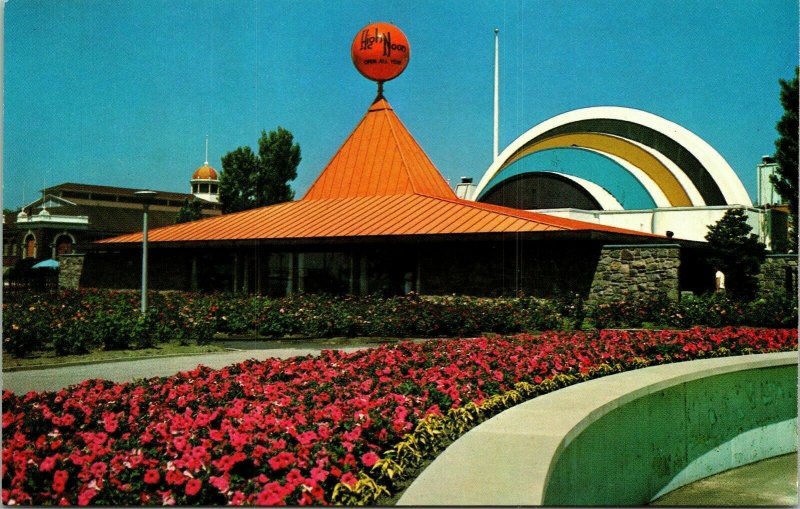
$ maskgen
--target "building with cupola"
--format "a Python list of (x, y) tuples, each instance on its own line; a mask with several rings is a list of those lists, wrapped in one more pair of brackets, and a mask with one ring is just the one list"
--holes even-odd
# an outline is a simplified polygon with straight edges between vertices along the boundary
[[(400, 74), (408, 62), (407, 41), (397, 26), (375, 22), (359, 33), (350, 50), (358, 72), (378, 84), (377, 94), (358, 123), (301, 199), (185, 223), (153, 228), (148, 234), (151, 290), (231, 291), (277, 296), (308, 292), (339, 294), (460, 294), (480, 296), (529, 295), (543, 297), (576, 296), (593, 301), (664, 295), (676, 301), (681, 293), (713, 291), (714, 271), (708, 262), (710, 251), (704, 239), (705, 229), (731, 208), (744, 208), (750, 221), (759, 227), (764, 214), (754, 207), (736, 174), (713, 148), (687, 129), (647, 112), (621, 107), (593, 107), (562, 114), (532, 128), (501, 152), (495, 146), (495, 159), (476, 186), (468, 177), (453, 190), (396, 113), (384, 95), (384, 83)], [(81, 287), (138, 288), (141, 282), (138, 265), (144, 238), (139, 231), (94, 242), (82, 262)], [(565, 168), (544, 172), (526, 166), (535, 156), (562, 149), (585, 152), (626, 171), (649, 199), (650, 208), (625, 210), (625, 199), (588, 178), (570, 174)], [(192, 197), (209, 202), (218, 202), (219, 178), (207, 159), (191, 178)], [(388, 59), (381, 57), (381, 45), (361, 44), (363, 33), (398, 43), (404, 50)], [(789, 289), (796, 280), (796, 257), (779, 262)]]
[(219, 177), (217, 172), (214, 168), (210, 166), (206, 156), (206, 159), (202, 166), (198, 167), (192, 176), (190, 182), (191, 192), (193, 196), (207, 202), (215, 203), (219, 203)]
[[(25, 259), (29, 265), (37, 260), (61, 257), (85, 252), (89, 245), (95, 241), (141, 230), (143, 205), (134, 193), (140, 189), (77, 183), (64, 183), (42, 189), (40, 198), (26, 204), (17, 211), (3, 215), (3, 265), (4, 271)], [(219, 184), (218, 173), (206, 162), (195, 170), (190, 179), (190, 193), (159, 190), (149, 210), (149, 223), (151, 227), (162, 227), (175, 224), (178, 212), (186, 201), (200, 200), (202, 207), (202, 217), (218, 216), (222, 211), (218, 202)]]

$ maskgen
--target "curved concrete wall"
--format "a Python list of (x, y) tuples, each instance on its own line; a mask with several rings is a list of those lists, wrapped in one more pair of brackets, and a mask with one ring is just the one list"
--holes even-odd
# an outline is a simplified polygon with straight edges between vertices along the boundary
[(685, 484), (744, 464), (796, 450), (797, 369), (797, 365), (746, 370), (693, 380), (649, 394), (611, 411), (592, 423), (565, 448), (552, 465), (542, 501), (544, 505), (642, 505)]
[(657, 366), (614, 375), (571, 386), (518, 405), (481, 424), (452, 444), (417, 478), (400, 499), (399, 505), (641, 505), (683, 484), (733, 467), (797, 450), (797, 352), (779, 353), (709, 359)]

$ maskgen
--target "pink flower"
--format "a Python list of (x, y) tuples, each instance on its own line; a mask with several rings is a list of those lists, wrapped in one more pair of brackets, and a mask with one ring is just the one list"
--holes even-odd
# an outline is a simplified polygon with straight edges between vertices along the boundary
[(98, 479), (104, 477), (107, 471), (107, 467), (106, 463), (102, 462), (96, 462), (91, 466), (90, 470), (93, 476)]
[(367, 452), (361, 456), (361, 461), (366, 467), (370, 468), (380, 459), (378, 455), (373, 452)]
[(225, 493), (229, 490), (229, 480), (225, 477), (210, 476), (209, 480), (211, 485), (218, 489), (220, 492)]
[(315, 481), (321, 483), (327, 479), (329, 472), (319, 467), (311, 468), (311, 479)]

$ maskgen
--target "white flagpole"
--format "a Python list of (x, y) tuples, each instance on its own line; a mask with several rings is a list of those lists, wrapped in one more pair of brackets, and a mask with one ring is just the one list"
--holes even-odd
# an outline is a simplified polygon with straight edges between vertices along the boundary
[(499, 29), (495, 27), (495, 52), (494, 75), (494, 113), (493, 136), (493, 153), (494, 159), (497, 159), (499, 152), (499, 34)]

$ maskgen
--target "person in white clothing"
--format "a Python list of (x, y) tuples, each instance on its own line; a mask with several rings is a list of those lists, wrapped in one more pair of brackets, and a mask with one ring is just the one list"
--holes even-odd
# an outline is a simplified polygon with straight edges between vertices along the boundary
[(715, 274), (715, 286), (716, 292), (725, 292), (725, 275), (721, 270), (717, 270)]

